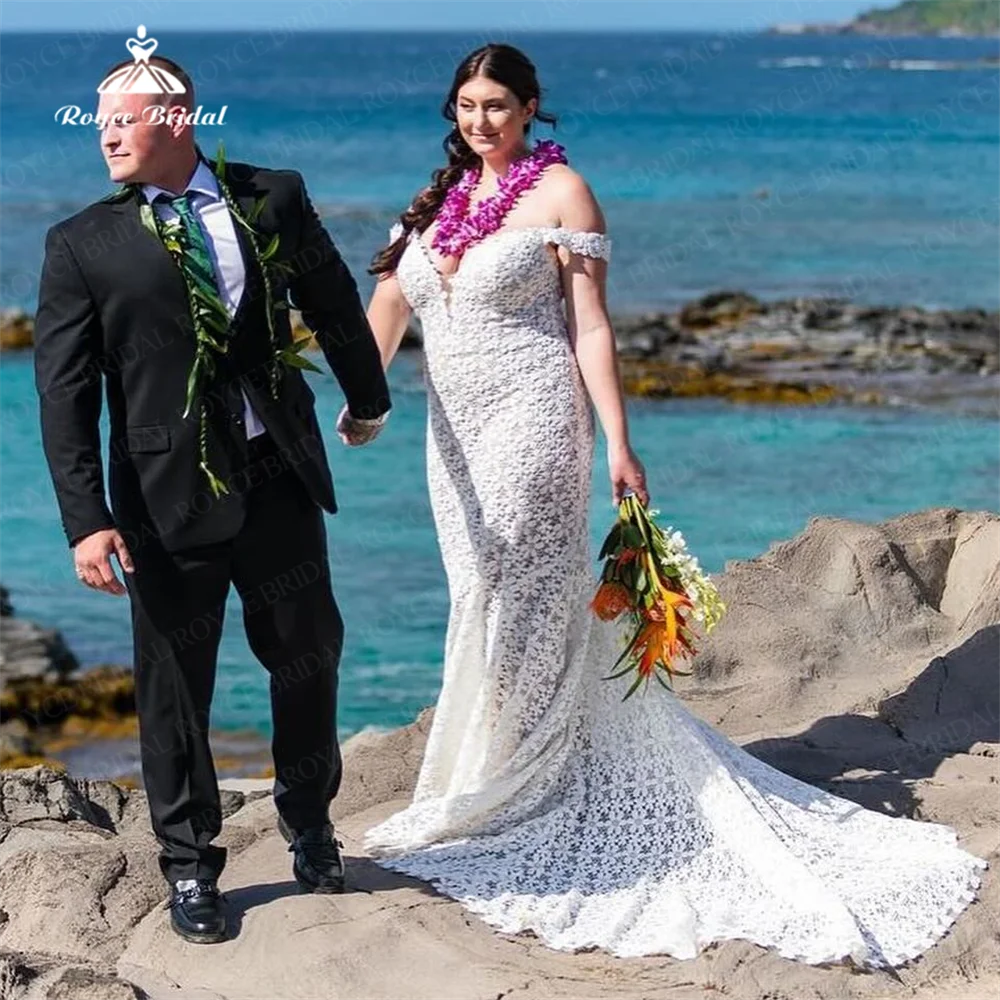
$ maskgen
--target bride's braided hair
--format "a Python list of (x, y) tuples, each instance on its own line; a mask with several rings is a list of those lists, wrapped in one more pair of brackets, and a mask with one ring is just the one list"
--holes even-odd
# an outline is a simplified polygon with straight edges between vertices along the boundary
[[(533, 63), (516, 47), (499, 43), (490, 43), (470, 53), (457, 68), (451, 88), (442, 108), (443, 118), (456, 124), (442, 144), (448, 159), (447, 165), (434, 171), (429, 185), (419, 192), (410, 205), (398, 218), (404, 230), (398, 238), (376, 253), (368, 270), (373, 275), (394, 271), (405, 248), (408, 235), (412, 230), (422, 233), (433, 221), (444, 200), (448, 188), (459, 180), (466, 169), (475, 166), (480, 158), (465, 141), (457, 124), (457, 95), (461, 87), (475, 76), (484, 76), (508, 88), (524, 106), (532, 99), (540, 100), (541, 91)], [(535, 119), (554, 126), (557, 120), (555, 116), (538, 108), (526, 127), (526, 135)]]

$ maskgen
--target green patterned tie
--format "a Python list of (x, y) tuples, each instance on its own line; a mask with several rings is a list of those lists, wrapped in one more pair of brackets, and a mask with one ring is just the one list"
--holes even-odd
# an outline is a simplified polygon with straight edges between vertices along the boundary
[(184, 249), (185, 267), (205, 296), (214, 300), (220, 305), (224, 305), (220, 291), (217, 278), (203, 230), (192, 208), (189, 193), (172, 198), (162, 194), (158, 196), (173, 208), (179, 216), (187, 236)]

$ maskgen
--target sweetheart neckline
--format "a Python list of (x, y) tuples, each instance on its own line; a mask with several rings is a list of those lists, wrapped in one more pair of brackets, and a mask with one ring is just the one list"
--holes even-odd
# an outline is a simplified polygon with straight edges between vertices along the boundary
[(425, 241), (420, 233), (414, 233), (411, 241), (419, 244), (422, 256), (437, 277), (440, 295), (447, 297), (455, 281), (463, 272), (465, 257), (472, 251), (496, 237), (512, 233), (534, 232), (543, 231), (563, 232), (582, 235), (595, 235), (607, 238), (607, 234), (588, 230), (577, 230), (562, 226), (533, 225), (502, 228), (491, 233), (467, 248), (458, 267), (452, 272), (442, 272), (437, 266)]
[[(409, 245), (414, 242), (419, 244), (420, 255), (434, 276), (437, 295), (442, 301), (444, 311), (451, 318), (451, 296), (456, 282), (465, 271), (464, 258), (471, 252), (497, 237), (513, 233), (542, 232), (564, 233), (586, 236), (596, 236), (606, 240), (610, 238), (607, 234), (591, 230), (580, 230), (562, 226), (533, 225), (501, 228), (469, 246), (463, 255), (459, 265), (454, 272), (446, 273), (440, 271), (436, 265), (430, 251), (421, 234), (412, 230), (404, 252), (409, 249)], [(559, 263), (549, 254), (545, 255), (556, 268)], [(544, 240), (546, 243), (559, 241)]]
[[(484, 244), (495, 237), (511, 233), (547, 230), (562, 230), (566, 227), (536, 225), (501, 228), (487, 235), (467, 248), (460, 260), (459, 266), (453, 272), (442, 272), (437, 266), (431, 254), (431, 248), (428, 247), (421, 234), (415, 234), (415, 242), (419, 243), (424, 256), (434, 271), (442, 281), (442, 285), (446, 284), (445, 278), (453, 279), (461, 273), (466, 255), (472, 250)], [(452, 284), (449, 280), (447, 284)]]

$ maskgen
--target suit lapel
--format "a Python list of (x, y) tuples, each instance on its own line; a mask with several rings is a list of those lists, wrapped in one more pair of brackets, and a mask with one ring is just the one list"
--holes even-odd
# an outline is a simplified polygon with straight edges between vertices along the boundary
[(163, 288), (163, 294), (176, 301), (171, 311), (177, 316), (187, 308), (188, 302), (185, 284), (180, 269), (171, 255), (154, 233), (150, 232), (142, 222), (140, 210), (145, 200), (140, 190), (133, 189), (126, 195), (111, 203), (108, 208), (118, 217), (112, 231), (123, 235), (122, 245), (128, 257), (129, 267), (152, 270), (156, 276), (155, 285)]

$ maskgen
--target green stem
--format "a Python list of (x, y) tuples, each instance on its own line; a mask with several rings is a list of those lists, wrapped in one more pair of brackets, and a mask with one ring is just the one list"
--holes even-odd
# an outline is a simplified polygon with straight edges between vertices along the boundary
[(656, 551), (652, 536), (652, 528), (648, 520), (648, 516), (636, 497), (633, 495), (627, 499), (632, 500), (633, 512), (653, 563), (657, 566), (657, 574), (659, 577), (659, 572), (658, 563), (656, 557)]
[(265, 297), (265, 312), (272, 358), (269, 368), (269, 380), (272, 398), (277, 399), (280, 374), (278, 365), (281, 360), (281, 350), (278, 346), (273, 314), (274, 310), (273, 290), (268, 261), (263, 260), (259, 233), (243, 216), (224, 178), (220, 176), (217, 180), (227, 206), (232, 214), (248, 233), (256, 264), (260, 270), (264, 285)]

